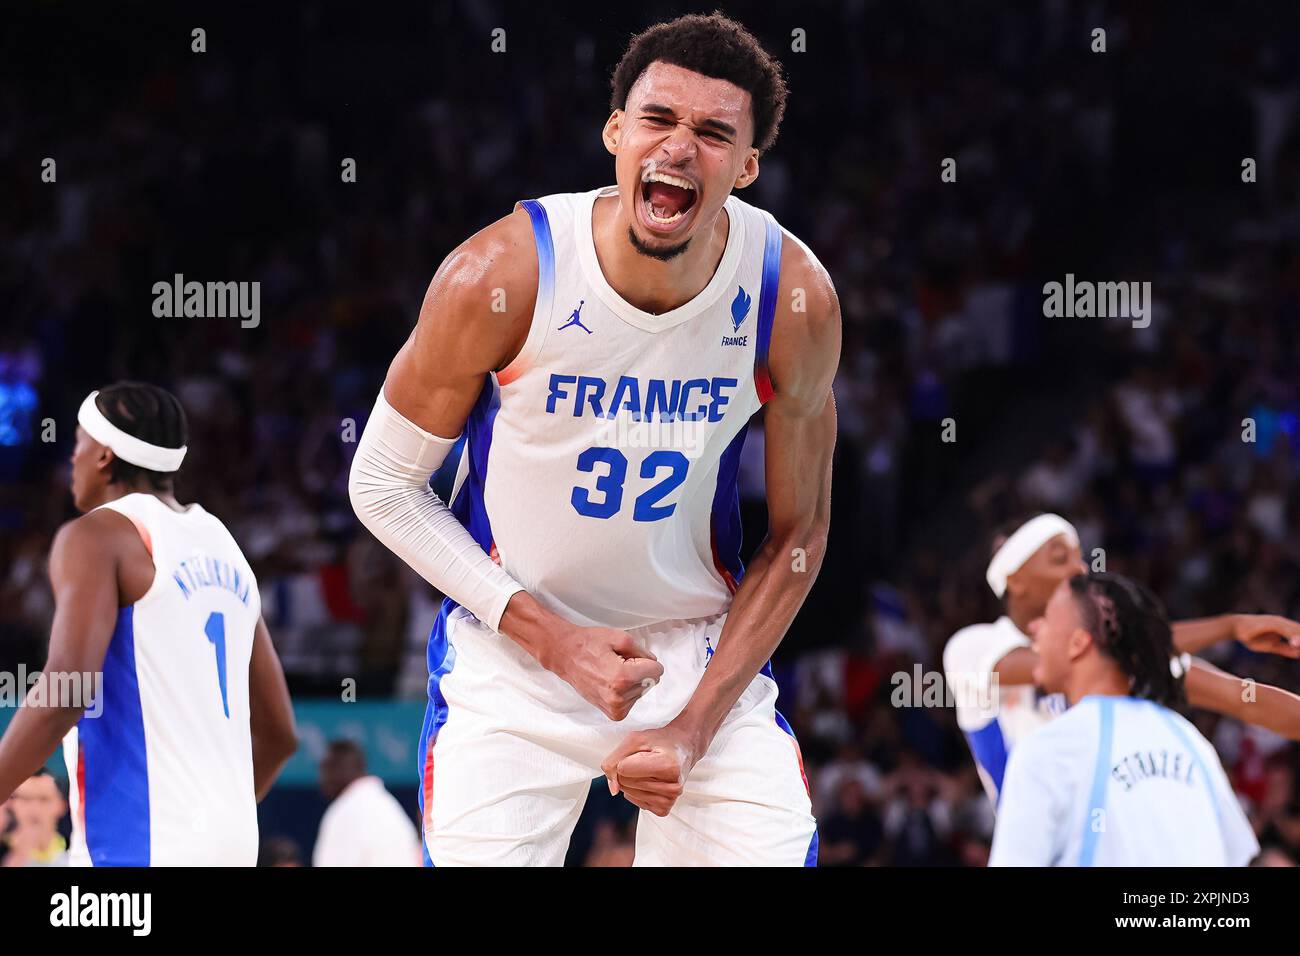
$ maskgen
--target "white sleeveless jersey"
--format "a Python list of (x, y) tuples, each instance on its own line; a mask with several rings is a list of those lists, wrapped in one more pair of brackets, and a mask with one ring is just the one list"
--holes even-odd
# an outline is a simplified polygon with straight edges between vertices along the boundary
[(522, 203), (532, 220), (539, 264), (539, 284), (531, 328), (520, 354), (507, 368), (488, 377), (469, 419), (452, 498), (452, 509), (489, 554), (537, 599), (575, 623), (626, 628), (712, 616), (726, 610), (741, 574), (737, 471), (747, 423), (771, 393), (767, 354), (776, 302), (782, 235), (773, 217), (733, 197), (727, 198), (728, 242), (712, 279), (700, 294), (675, 310), (656, 316), (631, 306), (607, 283), (598, 262), (592, 236), (592, 210), (597, 197), (616, 193), (609, 187), (585, 193), (555, 195)]
[(120, 609), (103, 667), (103, 683), (96, 702), (64, 740), (73, 819), (71, 863), (83, 865), (256, 865), (258, 839), (250, 727), (248, 677), (255, 627), (260, 615), (260, 598), (254, 575), (237, 544), (222, 523), (195, 503), (177, 513), (151, 494), (132, 494), (102, 506), (130, 518), (153, 557), (156, 578), (137, 603)]
[(1030, 685), (1001, 685), (995, 677), (994, 668), (1013, 649), (1032, 646), (1029, 637), (1021, 632), (1008, 616), (1003, 615), (991, 624), (983, 623), (962, 628), (950, 638), (943, 655), (945, 676), (955, 706), (958, 725), (966, 736), (981, 780), (990, 798), (997, 803), (1009, 754), (1017, 742), (1066, 710), (1064, 697), (1058, 694), (1046, 695)]

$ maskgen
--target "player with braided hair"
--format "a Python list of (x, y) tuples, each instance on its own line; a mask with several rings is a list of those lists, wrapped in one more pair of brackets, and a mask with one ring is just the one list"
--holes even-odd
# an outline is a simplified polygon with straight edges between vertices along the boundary
[[(1064, 709), (1060, 695), (1045, 695), (1034, 685), (1033, 674), (1037, 659), (1030, 645), (1029, 625), (1044, 614), (1047, 603), (1061, 583), (1085, 571), (1077, 529), (1059, 514), (1040, 514), (1004, 527), (995, 537), (985, 580), (1003, 604), (1003, 614), (994, 622), (969, 625), (955, 633), (944, 650), (944, 673), (955, 702), (957, 722), (967, 738), (981, 778), (991, 798), (997, 800), (1009, 754), (1023, 738)], [(1217, 643), (1234, 640), (1253, 651), (1275, 654), (1292, 659), (1300, 658), (1300, 622), (1269, 614), (1223, 614), (1204, 618), (1171, 623), (1171, 664), (1174, 673), (1185, 677), (1186, 703), (1262, 727), (1294, 740), (1300, 739), (1300, 696), (1270, 685), (1254, 683), (1252, 695), (1242, 694), (1242, 680), (1192, 656)]]
[(1046, 614), (1029, 625), (1036, 653), (1033, 680), (1047, 691), (1064, 695), (1070, 710), (1023, 739), (1011, 755), (1003, 785), (990, 862), (994, 866), (1246, 866), (1260, 848), (1211, 744), (1175, 709), (1185, 702), (1182, 675), (1171, 672), (1172, 632), (1161, 603), (1142, 586), (1117, 574), (1096, 573), (1076, 576), (1060, 584), (1047, 604)]
[(1181, 710), (1188, 705), (1183, 679), (1168, 666), (1174, 651), (1171, 627), (1163, 607), (1148, 589), (1118, 574), (1095, 573), (1072, 577), (1068, 583), (1072, 593), (1078, 597), (1085, 628), (1097, 637), (1100, 647), (1130, 679), (1130, 696), (1154, 701), (1166, 707)]

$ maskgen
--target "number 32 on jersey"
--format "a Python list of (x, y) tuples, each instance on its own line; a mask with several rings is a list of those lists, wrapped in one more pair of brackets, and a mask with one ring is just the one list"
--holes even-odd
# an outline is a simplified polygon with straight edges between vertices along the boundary
[[(614, 448), (597, 446), (580, 453), (577, 462), (577, 471), (598, 474), (593, 490), (577, 484), (571, 491), (571, 504), (579, 514), (590, 518), (607, 519), (618, 513), (622, 507), (629, 461), (622, 452)], [(633, 505), (633, 520), (645, 522), (662, 520), (673, 514), (677, 503), (662, 504), (663, 499), (684, 482), (689, 464), (687, 457), (679, 451), (661, 449), (650, 453), (641, 461), (639, 477), (652, 483), (638, 494)], [(606, 469), (602, 475), (596, 471), (601, 465)]]

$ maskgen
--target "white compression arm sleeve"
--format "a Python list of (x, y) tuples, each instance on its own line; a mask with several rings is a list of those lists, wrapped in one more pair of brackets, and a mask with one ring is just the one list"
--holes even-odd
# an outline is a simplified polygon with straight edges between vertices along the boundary
[(355, 453), (349, 477), (349, 498), (358, 517), (374, 536), (441, 592), (447, 595), (496, 632), (510, 596), (524, 588), (494, 563), (427, 483), (430, 477), (442, 463), (457, 439), (438, 438), (415, 425), (390, 406), (381, 391)]

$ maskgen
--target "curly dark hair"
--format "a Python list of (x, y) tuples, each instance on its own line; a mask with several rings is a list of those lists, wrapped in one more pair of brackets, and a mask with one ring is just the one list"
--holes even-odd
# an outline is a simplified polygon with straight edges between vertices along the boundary
[(725, 80), (747, 91), (751, 96), (754, 127), (753, 143), (761, 154), (774, 145), (785, 108), (787, 90), (780, 63), (768, 54), (756, 38), (737, 22), (716, 11), (709, 16), (693, 14), (655, 25), (634, 36), (611, 76), (611, 110), (625, 109), (629, 91), (651, 63), (658, 61), (682, 67), (705, 76)]
[(1069, 584), (1082, 615), (1085, 629), (1095, 638), (1101, 651), (1113, 660), (1131, 679), (1130, 695), (1181, 710), (1187, 706), (1184, 680), (1172, 673), (1171, 662), (1174, 652), (1171, 627), (1163, 605), (1151, 591), (1131, 579), (1115, 573), (1095, 572), (1071, 578)]
[[(180, 448), (188, 443), (188, 431), (185, 413), (178, 399), (165, 389), (150, 384), (126, 381), (100, 388), (96, 401), (97, 407), (110, 422), (126, 433), (149, 443), (167, 448)], [(163, 473), (139, 467), (115, 456), (110, 465), (110, 480), (115, 483), (133, 483), (142, 476), (154, 490), (169, 491), (173, 488), (173, 473)]]

